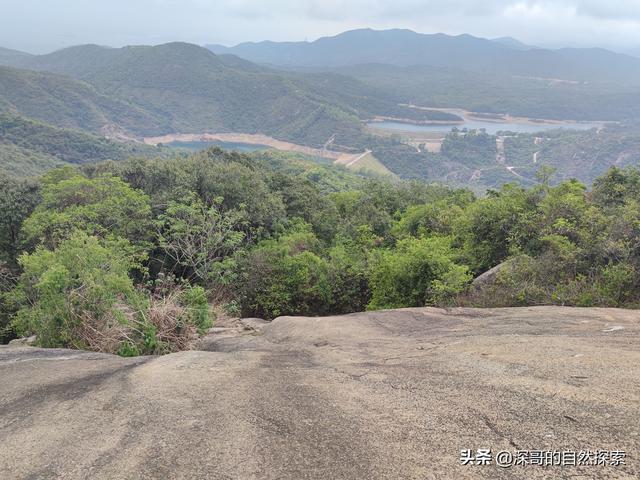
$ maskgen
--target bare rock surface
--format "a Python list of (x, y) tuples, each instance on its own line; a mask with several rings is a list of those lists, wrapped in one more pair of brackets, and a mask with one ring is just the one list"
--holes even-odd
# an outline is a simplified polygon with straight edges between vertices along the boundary
[[(253, 320), (242, 328), (215, 333), (200, 344), (201, 349), (164, 356), (126, 359), (104, 354), (17, 346), (0, 346), (0, 479), (505, 479), (580, 478), (623, 479), (640, 478), (640, 311), (538, 307), (499, 309), (409, 309), (320, 318), (282, 317), (267, 325)], [(625, 450), (626, 466), (538, 467), (461, 466), (460, 449), (505, 450)]]

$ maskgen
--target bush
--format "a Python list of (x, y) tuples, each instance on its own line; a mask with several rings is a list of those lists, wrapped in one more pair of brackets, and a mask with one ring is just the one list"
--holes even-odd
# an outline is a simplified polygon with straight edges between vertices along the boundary
[(8, 297), (8, 293), (14, 286), (17, 279), (12, 270), (2, 263), (0, 263), (0, 344), (4, 344), (15, 338), (16, 334), (11, 323), (11, 317), (15, 314), (15, 310), (12, 305)]
[(254, 249), (239, 259), (240, 281), (238, 291), (243, 315), (256, 316), (271, 319), (281, 315), (321, 315), (329, 312), (331, 303), (331, 287), (329, 282), (327, 262), (312, 251), (318, 247), (318, 241), (307, 224), (298, 224), (288, 233), (275, 240), (263, 241)]
[(444, 301), (460, 292), (471, 278), (466, 266), (457, 265), (454, 261), (454, 254), (448, 237), (417, 238), (409, 237), (398, 242), (395, 249), (377, 251), (373, 258), (370, 276), (371, 300), (368, 306), (369, 310), (409, 307), (431, 305)]
[(20, 335), (36, 334), (39, 346), (86, 349), (123, 355), (160, 354), (187, 348), (196, 337), (210, 326), (206, 296), (200, 287), (176, 286), (146, 293), (136, 288), (128, 274), (131, 270), (139, 267), (139, 259), (131, 255), (129, 243), (123, 239), (105, 240), (77, 231), (54, 250), (39, 247), (31, 254), (24, 254), (19, 259), (23, 272), (11, 296), (19, 308), (12, 325)]
[(94, 179), (84, 178), (71, 169), (63, 168), (51, 172), (45, 177), (42, 192), (42, 201), (30, 217), (26, 219), (23, 225), (23, 233), (29, 242), (43, 244), (50, 248), (54, 248), (71, 233), (77, 229), (102, 238), (112, 235), (125, 238), (135, 245), (143, 245), (149, 240), (152, 229), (150, 199), (143, 193), (133, 189), (119, 178), (107, 175)]

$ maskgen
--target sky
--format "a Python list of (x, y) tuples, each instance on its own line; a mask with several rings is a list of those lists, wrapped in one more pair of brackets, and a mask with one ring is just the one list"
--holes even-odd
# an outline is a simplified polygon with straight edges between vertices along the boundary
[(266, 40), (287, 41), (311, 40), (356, 28), (407, 28), (423, 33), (469, 34), (490, 38), (511, 36), (529, 44), (548, 47), (571, 46), (601, 46), (640, 54), (640, 0), (0, 0), (0, 46), (36, 53), (44, 53), (68, 46), (86, 43), (116, 46), (184, 41), (200, 44), (215, 43), (234, 45), (241, 42)]

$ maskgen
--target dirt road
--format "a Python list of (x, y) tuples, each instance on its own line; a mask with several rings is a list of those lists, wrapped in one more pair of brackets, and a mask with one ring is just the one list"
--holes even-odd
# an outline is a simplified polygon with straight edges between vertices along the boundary
[[(640, 313), (634, 311), (540, 307), (536, 308), (481, 310), (412, 309), (323, 318), (281, 318), (258, 330), (231, 330), (208, 337), (201, 345), (202, 350), (151, 358), (124, 359), (104, 354), (0, 346), (0, 479), (447, 479), (638, 478), (640, 474)], [(506, 450), (624, 450), (626, 465), (568, 467), (514, 466), (510, 468), (460, 464), (460, 449)]]

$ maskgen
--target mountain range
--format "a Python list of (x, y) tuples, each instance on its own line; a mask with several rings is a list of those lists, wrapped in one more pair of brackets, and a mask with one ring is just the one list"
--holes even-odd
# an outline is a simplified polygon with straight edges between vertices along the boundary
[(500, 72), (512, 75), (524, 75), (580, 81), (611, 81), (640, 83), (640, 59), (602, 49), (590, 49), (568, 48), (553, 50), (530, 47), (512, 38), (503, 38), (490, 40), (467, 35), (423, 34), (403, 29), (382, 30), (360, 29), (346, 32), (333, 37), (324, 37), (312, 42), (274, 42), (242, 43), (233, 47), (217, 45), (207, 45), (209, 49), (218, 54), (233, 54), (253, 62), (284, 67), (325, 68), (341, 67), (372, 63), (408, 67), (406, 66), (428, 65), (434, 67), (450, 67), (483, 72)]

